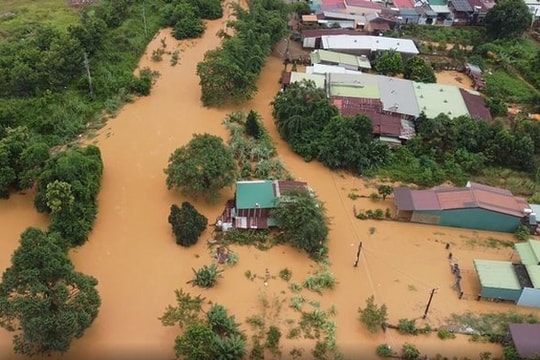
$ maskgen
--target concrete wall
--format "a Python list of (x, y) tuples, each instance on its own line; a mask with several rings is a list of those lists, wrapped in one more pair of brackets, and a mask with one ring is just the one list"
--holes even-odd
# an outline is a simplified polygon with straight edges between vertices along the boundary
[(486, 287), (482, 287), (481, 294), (482, 298), (492, 299), (496, 299), (509, 300), (515, 302), (517, 302), (521, 294), (521, 290), (509, 289), (505, 289)]
[(520, 218), (512, 216), (478, 208), (470, 208), (468, 209), (461, 209), (437, 211), (415, 211), (411, 221), (424, 223), (435, 224), (454, 227), (494, 231), (514, 233), (520, 223)]
[(524, 288), (522, 291), (521, 295), (518, 300), (517, 304), (521, 306), (533, 307), (540, 308), (540, 289), (528, 288)]

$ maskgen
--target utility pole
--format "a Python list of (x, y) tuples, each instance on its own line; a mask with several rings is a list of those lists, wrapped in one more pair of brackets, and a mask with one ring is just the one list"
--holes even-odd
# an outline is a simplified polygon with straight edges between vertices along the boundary
[(356, 256), (356, 261), (355, 259), (354, 267), (357, 267), (358, 265), (359, 260), (361, 251), (362, 249), (362, 242), (359, 243), (361, 244), (359, 244)]
[(89, 88), (90, 94), (91, 99), (94, 99), (94, 92), (93, 88), (91, 75), (89, 66), (89, 62), (88, 57), (86, 51), (84, 51), (84, 65), (87, 73), (88, 81)]
[(437, 289), (436, 290), (435, 288), (431, 290), (430, 296), (424, 313), (422, 318), (425, 319), (429, 310), (429, 308), (431, 304), (432, 299)]

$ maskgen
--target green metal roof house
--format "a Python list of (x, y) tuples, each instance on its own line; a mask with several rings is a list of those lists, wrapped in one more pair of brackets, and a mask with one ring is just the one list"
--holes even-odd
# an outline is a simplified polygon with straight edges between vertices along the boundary
[(271, 216), (271, 210), (275, 208), (277, 204), (277, 200), (290, 191), (299, 189), (303, 189), (311, 192), (311, 190), (306, 182), (276, 180), (254, 180), (250, 181), (238, 181), (236, 184), (236, 190), (235, 199), (228, 202), (223, 213), (218, 219), (215, 226), (220, 230), (226, 231), (231, 228), (242, 229), (266, 229), (270, 227), (278, 226), (276, 219)]
[(440, 114), (443, 113), (452, 118), (464, 115), (465, 116), (469, 116), (469, 112), (465, 102), (460, 92), (458, 87), (447, 85), (413, 82), (413, 85), (417, 100), (418, 105), (420, 112), (424, 112), (428, 118), (434, 118)]
[(475, 259), (473, 262), (481, 284), (481, 289), (480, 296), (484, 298), (503, 300), (509, 300), (517, 303), (522, 291), (522, 287), (514, 270), (514, 265), (510, 262), (505, 261), (479, 260)]
[(357, 56), (349, 54), (342, 53), (324, 50), (314, 50), (310, 56), (312, 64), (319, 64), (338, 65), (350, 70), (367, 70), (371, 69), (371, 65), (369, 59), (364, 56)]
[(394, 193), (394, 200), (397, 211), (396, 219), (414, 222), (472, 229), (506, 232), (515, 232), (521, 221), (529, 215), (531, 211), (526, 200), (512, 195), (509, 191), (476, 183), (469, 182), (466, 187), (439, 187), (429, 190), (414, 190), (405, 187), (395, 188)]

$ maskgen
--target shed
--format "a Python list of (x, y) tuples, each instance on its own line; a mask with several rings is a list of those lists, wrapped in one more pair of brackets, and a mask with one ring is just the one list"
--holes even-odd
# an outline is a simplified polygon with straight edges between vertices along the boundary
[(513, 343), (516, 350), (521, 358), (530, 358), (540, 356), (540, 324), (509, 324), (509, 332)]
[(429, 190), (415, 190), (405, 187), (395, 188), (394, 193), (394, 200), (397, 209), (396, 217), (401, 220), (430, 224), (435, 224), (447, 226), (483, 230), (506, 232), (514, 233), (521, 222), (527, 214), (529, 208), (527, 202), (521, 198), (514, 197), (509, 191), (480, 184), (469, 182), (466, 187), (439, 187)]
[(521, 294), (522, 287), (514, 271), (514, 265), (510, 262), (505, 261), (483, 260), (475, 259), (473, 262), (480, 281), (481, 287), (480, 296), (484, 298), (503, 300), (509, 300), (515, 302), (517, 302)]
[(522, 263), (525, 265), (540, 265), (540, 241), (529, 239), (528, 241), (515, 244), (515, 248), (519, 255)]

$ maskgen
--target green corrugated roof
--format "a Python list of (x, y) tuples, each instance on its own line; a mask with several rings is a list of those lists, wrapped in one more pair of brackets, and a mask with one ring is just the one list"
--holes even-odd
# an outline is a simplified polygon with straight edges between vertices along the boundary
[(521, 262), (525, 265), (538, 265), (540, 261), (540, 241), (532, 240), (528, 240), (527, 242), (517, 243), (515, 244), (515, 248), (521, 258)]
[(311, 53), (310, 57), (313, 64), (324, 62), (329, 62), (333, 63), (353, 66), (362, 68), (367, 69), (371, 69), (369, 59), (349, 54), (336, 52), (325, 50), (320, 49)]
[(540, 289), (540, 266), (538, 265), (527, 265), (526, 268), (534, 288)]
[(325, 75), (319, 74), (311, 74), (299, 72), (291, 72), (291, 77), (290, 81), (291, 83), (296, 82), (300, 82), (303, 80), (307, 80), (312, 81), (314, 82), (316, 87), (319, 88), (324, 89), (325, 87)]
[(475, 267), (482, 286), (483, 287), (520, 290), (521, 286), (517, 277), (514, 271), (514, 268), (511, 262), (487, 260), (479, 260), (475, 259), (474, 262)]
[(380, 94), (378, 86), (376, 84), (372, 85), (361, 86), (343, 85), (331, 85), (331, 91), (330, 89), (331, 96), (340, 96), (361, 98), (380, 99)]
[(447, 85), (412, 82), (420, 111), (425, 113), (428, 118), (433, 118), (442, 113), (446, 114), (452, 118), (464, 115), (469, 116), (468, 110), (458, 87)]
[(428, 0), (429, 5), (437, 5), (441, 6), (443, 5), (447, 5), (447, 1), (445, 0)]
[(272, 208), (275, 206), (274, 202), (275, 196), (273, 184), (273, 181), (269, 180), (262, 180), (258, 181), (240, 181), (236, 183), (236, 209), (251, 209), (256, 207), (256, 203), (261, 208)]

